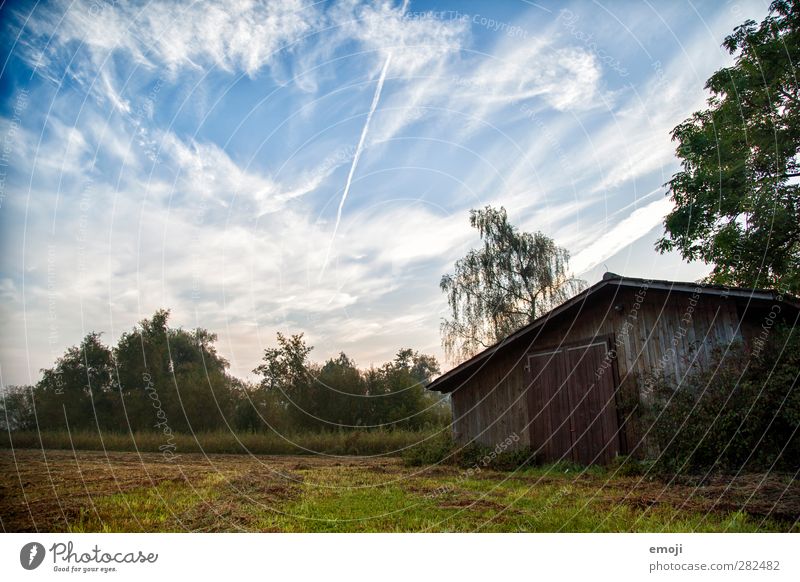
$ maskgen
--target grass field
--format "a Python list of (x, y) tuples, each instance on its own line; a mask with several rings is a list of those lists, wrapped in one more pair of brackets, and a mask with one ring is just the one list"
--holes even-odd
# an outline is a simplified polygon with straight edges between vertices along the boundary
[(236, 433), (229, 431), (198, 432), (193, 434), (177, 433), (168, 437), (162, 433), (153, 431), (128, 433), (106, 431), (101, 434), (96, 431), (79, 430), (70, 432), (53, 430), (8, 432), (0, 430), (0, 448), (29, 448), (90, 450), (155, 452), (174, 450), (184, 453), (222, 453), (269, 454), (274, 455), (320, 453), (331, 455), (374, 455), (379, 454), (398, 455), (407, 448), (448, 430), (440, 428), (425, 431), (397, 430), (361, 430), (318, 432), (306, 432), (295, 434), (278, 434), (274, 432)]
[(0, 454), (0, 516), (4, 531), (98, 532), (249, 531), (294, 532), (577, 532), (626, 532), (631, 531), (712, 532), (799, 531), (800, 487), (789, 475), (746, 475), (734, 480), (718, 478), (699, 485), (688, 480), (670, 483), (638, 477), (619, 477), (601, 468), (583, 472), (558, 466), (531, 468), (511, 474), (482, 470), (469, 475), (462, 469), (450, 466), (410, 468), (394, 457), (269, 456), (184, 453), (169, 462), (161, 454), (146, 453), (19, 449), (1, 449)]

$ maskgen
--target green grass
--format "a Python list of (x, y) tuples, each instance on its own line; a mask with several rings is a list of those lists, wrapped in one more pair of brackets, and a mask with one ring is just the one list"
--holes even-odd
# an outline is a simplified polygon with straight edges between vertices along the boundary
[[(305, 488), (302, 499), (286, 508), (287, 515), (276, 519), (271, 525), (282, 531), (334, 532), (338, 531), (461, 532), (626, 532), (630, 531), (645, 532), (751, 532), (783, 529), (779, 523), (738, 512), (709, 513), (683, 510), (668, 504), (649, 510), (622, 502), (623, 492), (615, 485), (609, 493), (599, 495), (595, 480), (576, 484), (566, 477), (559, 477), (556, 484), (536, 485), (522, 479), (492, 474), (492, 478), (477, 480), (443, 479), (427, 480), (424, 484), (433, 491), (444, 487), (447, 491), (441, 494), (427, 494), (398, 485), (381, 488), (378, 496), (371, 490), (345, 488), (332, 492), (321, 492), (312, 488)], [(519, 477), (533, 477), (534, 471)], [(616, 497), (619, 501), (609, 502), (609, 497)]]
[(221, 479), (212, 475), (202, 487), (189, 487), (182, 483), (172, 481), (163, 483), (147, 488), (141, 488), (128, 492), (100, 497), (91, 501), (88, 507), (82, 508), (77, 518), (68, 528), (70, 532), (77, 533), (95, 532), (166, 531), (184, 531), (173, 517), (197, 506), (198, 502), (212, 503), (219, 495), (213, 484)]
[(800, 488), (790, 475), (751, 475), (703, 484), (677, 484), (631, 476), (619, 477), (608, 469), (594, 467), (585, 471), (562, 465), (528, 468), (514, 472), (481, 471), (471, 475), (455, 466), (406, 467), (399, 458), (369, 458), (304, 456), (184, 455), (169, 463), (157, 454), (16, 450), (0, 452), (0, 515), (8, 531), (133, 532), (228, 531), (311, 532), (733, 532), (798, 531), (797, 510)]
[[(310, 484), (303, 486), (298, 498), (282, 508), (282, 515), (252, 507), (258, 515), (258, 530), (296, 532), (624, 532), (632, 531), (643, 532), (752, 532), (783, 529), (779, 523), (769, 520), (763, 524), (759, 518), (739, 512), (723, 512), (710, 515), (704, 512), (685, 511), (667, 504), (648, 511), (622, 503), (609, 503), (606, 495), (598, 495), (594, 486), (586, 484), (575, 486), (566, 476), (556, 484), (533, 487), (530, 482), (497, 475), (490, 479), (466, 480), (451, 478), (426, 480), (409, 489), (408, 483), (381, 485), (381, 480), (362, 470), (338, 472), (336, 480), (322, 472), (309, 471), (306, 476), (312, 482), (335, 483), (335, 488), (320, 488)], [(419, 491), (420, 486), (434, 491), (441, 487), (450, 488), (448, 492), (438, 495)], [(620, 491), (614, 491), (621, 498)]]

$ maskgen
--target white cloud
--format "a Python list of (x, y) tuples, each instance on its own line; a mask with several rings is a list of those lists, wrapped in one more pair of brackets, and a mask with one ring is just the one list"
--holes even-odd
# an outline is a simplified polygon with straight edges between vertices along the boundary
[[(671, 140), (671, 130), (695, 111), (705, 107), (708, 94), (704, 89), (705, 81), (714, 71), (732, 62), (732, 57), (716, 44), (722, 36), (710, 36), (707, 30), (700, 29), (681, 46), (670, 61), (664, 64), (657, 62), (652, 65), (648, 81), (632, 87), (627, 100), (613, 110), (613, 117), (605, 127), (592, 136), (592, 143), (587, 145), (579, 158), (584, 160), (591, 155), (603, 162), (603, 175), (596, 183), (594, 191), (599, 192), (616, 188), (661, 169), (665, 182), (675, 167), (675, 144)], [(742, 16), (723, 10), (711, 25), (725, 34), (738, 24)]]
[(584, 49), (573, 47), (559, 47), (553, 44), (554, 39), (545, 32), (540, 38), (521, 42), (517, 39), (506, 39), (498, 45), (494, 52), (485, 59), (473, 75), (464, 79), (463, 85), (466, 93), (480, 103), (518, 103), (538, 97), (555, 110), (563, 111), (575, 109), (582, 110), (597, 106), (602, 72), (596, 57)]
[(335, 20), (342, 22), (342, 31), (347, 37), (357, 40), (369, 51), (376, 51), (380, 60), (381, 54), (392, 53), (392, 66), (390, 76), (411, 77), (420, 74), (430, 74), (431, 66), (437, 64), (459, 52), (463, 47), (468, 38), (469, 29), (466, 23), (460, 20), (445, 20), (437, 18), (428, 13), (418, 14), (404, 14), (401, 6), (393, 7), (389, 2), (381, 2), (374, 4), (365, 4), (352, 2), (340, 4), (341, 11), (336, 13)]
[(228, 208), (234, 201), (240, 212), (254, 218), (280, 210), (289, 202), (314, 190), (333, 168), (329, 167), (299, 174), (290, 185), (281, 183), (253, 168), (243, 167), (232, 160), (228, 154), (215, 144), (193, 141), (187, 144), (172, 133), (163, 133), (157, 141), (164, 162), (177, 173), (176, 184), (164, 193), (170, 196), (188, 194), (215, 201)]
[(642, 208), (637, 209), (574, 256), (570, 262), (570, 269), (577, 274), (582, 274), (617, 252), (643, 237), (656, 226), (662, 222), (667, 213), (672, 210), (672, 202), (665, 197), (648, 204)]
[(136, 62), (150, 68), (165, 68), (173, 75), (180, 69), (200, 69), (211, 66), (228, 71), (242, 71), (251, 76), (272, 62), (280, 51), (298, 41), (318, 23), (319, 15), (311, 4), (298, 0), (272, 0), (268, 3), (249, 0), (234, 0), (210, 2), (153, 2), (145, 6), (132, 2), (99, 3), (92, 0), (79, 0), (75, 2), (60, 2), (39, 14), (28, 25), (36, 35), (50, 38), (47, 63), (53, 63), (56, 54), (72, 43), (79, 42), (87, 47), (95, 64), (100, 68), (111, 52), (124, 51)]
[(387, 55), (391, 54), (391, 62), (386, 76), (391, 92), (383, 98), (374, 123), (366, 142), (368, 147), (391, 139), (413, 123), (425, 117), (423, 107), (445, 100), (452, 96), (452, 87), (448, 78), (448, 66), (453, 63), (471, 40), (469, 25), (462, 20), (438, 18), (430, 13), (404, 13), (402, 5), (394, 6), (387, 2), (372, 4), (352, 1), (336, 4), (330, 18), (339, 26), (334, 42), (343, 45), (356, 41), (359, 50), (374, 58), (375, 76), (385, 62)]
[(354, 213), (343, 226), (340, 254), (351, 257), (365, 257), (391, 269), (396, 277), (404, 267), (414, 263), (445, 256), (462, 246), (468, 240), (474, 238), (474, 230), (469, 227), (466, 217), (445, 215), (440, 213), (434, 214), (422, 203), (405, 204), (395, 203), (391, 208), (377, 207)]

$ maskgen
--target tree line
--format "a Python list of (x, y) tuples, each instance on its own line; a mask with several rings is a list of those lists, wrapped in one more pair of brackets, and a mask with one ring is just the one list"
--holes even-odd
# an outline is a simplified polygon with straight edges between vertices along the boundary
[(401, 349), (394, 360), (362, 371), (344, 352), (320, 365), (309, 360), (312, 349), (301, 335), (277, 335), (277, 346), (266, 349), (261, 363), (254, 371), (261, 381), (247, 382), (229, 373), (229, 364), (215, 349), (216, 335), (202, 328), (191, 330), (169, 327), (169, 310), (160, 310), (120, 337), (115, 347), (104, 344), (100, 333), (90, 332), (79, 345), (68, 348), (52, 367), (42, 371), (42, 379), (34, 386), (9, 387), (0, 402), (0, 424), (11, 430), (71, 430), (162, 431), (166, 433), (189, 433), (215, 430), (296, 432), (303, 431), (335, 431), (353, 429), (418, 429), (449, 424), (449, 404), (424, 388), (440, 368), (435, 358), (410, 349)]

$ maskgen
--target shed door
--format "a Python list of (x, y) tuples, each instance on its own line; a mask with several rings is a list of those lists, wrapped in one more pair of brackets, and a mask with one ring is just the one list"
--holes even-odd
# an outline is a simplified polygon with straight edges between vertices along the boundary
[(527, 354), (526, 377), (530, 418), (529, 430), (532, 446), (545, 461), (570, 460), (581, 464), (606, 463), (619, 453), (618, 420), (615, 402), (616, 376), (615, 362), (609, 353), (607, 342), (595, 340), (579, 345)]

